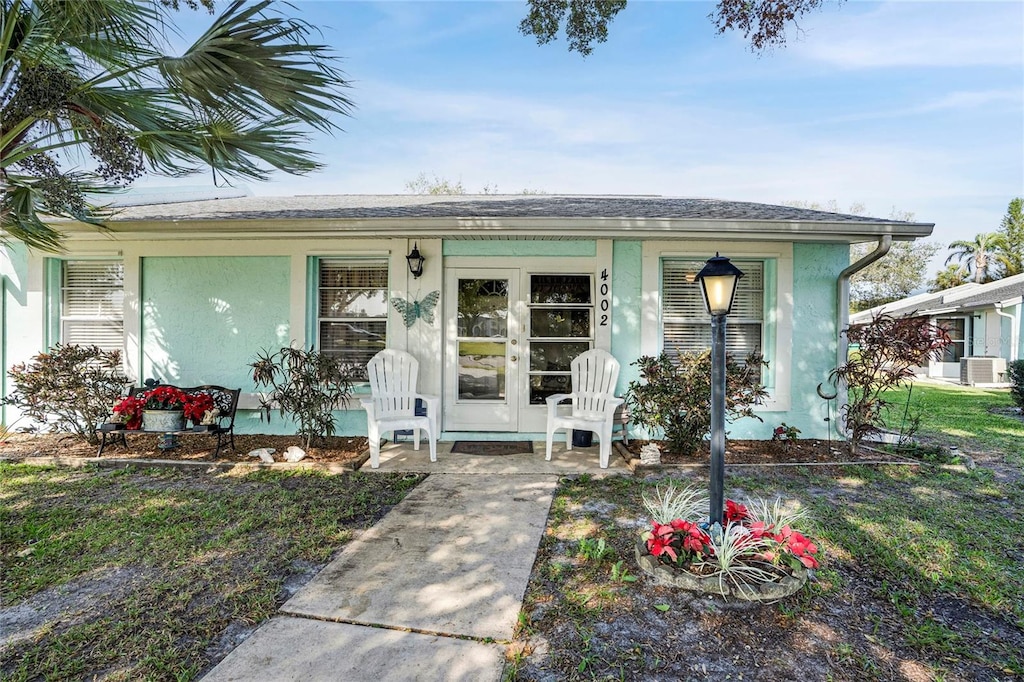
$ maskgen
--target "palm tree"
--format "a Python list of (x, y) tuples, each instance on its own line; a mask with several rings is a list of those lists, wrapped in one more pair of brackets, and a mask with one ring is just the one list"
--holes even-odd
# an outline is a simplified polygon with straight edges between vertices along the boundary
[(1010, 201), (1007, 212), (1002, 219), (999, 232), (1005, 239), (1005, 247), (995, 256), (1001, 266), (1003, 277), (1024, 273), (1024, 198), (1017, 197)]
[(59, 0), (2, 0), (3, 26), (0, 30), (0, 175), (4, 187), (0, 239), (13, 237), (36, 249), (60, 250), (62, 235), (43, 218), (67, 218), (97, 225), (110, 213), (89, 197), (124, 187), (145, 172), (181, 177), (210, 168), (215, 180), (266, 179), (275, 170), (304, 175), (321, 167), (303, 147), (310, 128), (330, 133), (339, 129), (336, 119), (351, 112), (351, 103), (341, 91), (348, 86), (327, 47), (307, 41), (314, 28), (299, 20), (278, 15), (267, 1), (234, 0), (195, 43), (179, 56), (166, 56), (165, 33), (172, 24), (166, 13), (175, 0), (105, 0), (101, 3)]
[(929, 290), (933, 292), (943, 291), (967, 283), (969, 279), (969, 275), (968, 271), (958, 264), (950, 264), (943, 270), (938, 272), (935, 277)]
[(953, 251), (944, 263), (948, 266), (952, 261), (957, 261), (965, 265), (976, 283), (993, 280), (989, 271), (993, 263), (995, 254), (1006, 247), (1006, 242), (1004, 236), (998, 233), (981, 233), (976, 235), (973, 241), (958, 240), (950, 244), (948, 248)]

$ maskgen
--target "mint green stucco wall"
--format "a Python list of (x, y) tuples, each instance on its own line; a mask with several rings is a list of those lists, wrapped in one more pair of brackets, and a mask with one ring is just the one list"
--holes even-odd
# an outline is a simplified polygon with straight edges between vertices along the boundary
[(636, 367), (630, 364), (641, 356), (641, 328), (642, 290), (641, 274), (642, 268), (642, 243), (637, 241), (616, 241), (613, 246), (612, 287), (612, 325), (611, 352), (621, 363), (617, 394), (623, 396), (630, 382), (639, 378), (639, 373)]
[[(729, 427), (730, 436), (738, 438), (770, 438), (773, 428), (783, 422), (801, 429), (801, 437), (823, 438), (827, 437), (826, 402), (817, 395), (817, 384), (824, 383), (823, 390), (831, 391), (827, 376), (835, 366), (837, 346), (837, 279), (839, 274), (849, 263), (849, 247), (841, 244), (798, 244), (793, 245), (793, 286), (794, 306), (791, 384), (791, 408), (787, 413), (761, 412), (764, 424), (752, 419), (743, 419)], [(833, 425), (836, 418), (833, 401)]]
[(475, 240), (445, 240), (443, 244), (443, 255), (447, 257), (462, 256), (539, 257), (592, 257), (596, 255), (596, 242), (592, 240), (569, 241), (565, 240), (554, 241), (546, 240), (495, 240), (491, 241)]
[[(285, 257), (145, 257), (141, 265), (141, 291), (142, 309), (140, 381), (153, 377), (167, 383), (188, 386), (208, 383), (242, 388), (243, 392), (257, 391), (247, 366), (260, 349), (274, 349), (290, 344), (289, 315), (290, 259)], [(294, 433), (294, 428), (276, 413), (270, 424), (260, 422), (256, 411), (239, 411), (235, 429), (244, 432)]]

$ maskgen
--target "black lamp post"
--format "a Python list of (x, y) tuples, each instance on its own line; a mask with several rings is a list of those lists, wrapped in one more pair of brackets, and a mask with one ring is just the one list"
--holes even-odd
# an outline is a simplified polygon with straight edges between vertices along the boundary
[(414, 278), (418, 278), (422, 275), (425, 258), (420, 253), (418, 249), (418, 243), (414, 243), (414, 246), (412, 250), (406, 257), (409, 269)]
[(738, 282), (744, 273), (730, 263), (729, 259), (716, 253), (716, 257), (710, 258), (695, 279), (700, 282), (706, 308), (711, 317), (712, 339), (711, 401), (710, 486), (709, 528), (722, 523), (724, 510), (725, 401), (726, 385), (726, 316), (730, 313)]

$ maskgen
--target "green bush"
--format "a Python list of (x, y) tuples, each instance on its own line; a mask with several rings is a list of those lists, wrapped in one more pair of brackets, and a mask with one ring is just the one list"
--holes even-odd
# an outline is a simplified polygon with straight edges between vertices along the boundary
[(1011, 395), (1015, 403), (1019, 408), (1024, 409), (1024, 360), (1017, 360), (1008, 363), (1007, 370), (1007, 376), (1011, 384)]
[[(702, 352), (678, 353), (675, 362), (666, 352), (657, 357), (645, 356), (633, 363), (640, 368), (641, 380), (629, 383), (626, 398), (633, 422), (650, 429), (662, 431), (669, 451), (693, 455), (710, 431), (711, 367), (711, 352), (707, 350)], [(760, 370), (767, 365), (760, 353), (752, 353), (742, 362), (727, 356), (726, 419), (731, 422), (741, 417), (752, 417), (761, 420), (753, 411), (753, 406), (768, 394), (760, 381)]]
[(24, 415), (38, 422), (49, 423), (53, 431), (68, 431), (76, 434), (93, 444), (99, 443), (95, 431), (111, 414), (113, 404), (119, 399), (132, 381), (123, 375), (120, 351), (105, 351), (96, 346), (58, 345), (47, 353), (40, 353), (29, 363), (20, 363), (13, 366), (8, 373), (13, 382), (14, 390), (3, 402), (19, 408)]
[(282, 416), (289, 412), (299, 424), (298, 434), (304, 438), (305, 447), (309, 448), (313, 440), (333, 435), (335, 430), (333, 410), (340, 409), (350, 396), (352, 384), (350, 368), (336, 357), (315, 351), (285, 347), (273, 353), (262, 349), (250, 366), (253, 370), (253, 379), (257, 386), (271, 388), (270, 392), (261, 397), (261, 408), (269, 420), (272, 409), (278, 409)]

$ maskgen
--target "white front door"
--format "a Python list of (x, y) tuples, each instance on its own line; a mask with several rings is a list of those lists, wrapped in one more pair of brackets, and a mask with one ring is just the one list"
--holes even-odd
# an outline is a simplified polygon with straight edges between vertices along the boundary
[(443, 431), (516, 431), (518, 427), (520, 380), (521, 323), (518, 318), (520, 273), (518, 269), (451, 268), (445, 274), (445, 336), (446, 340), (443, 421)]

